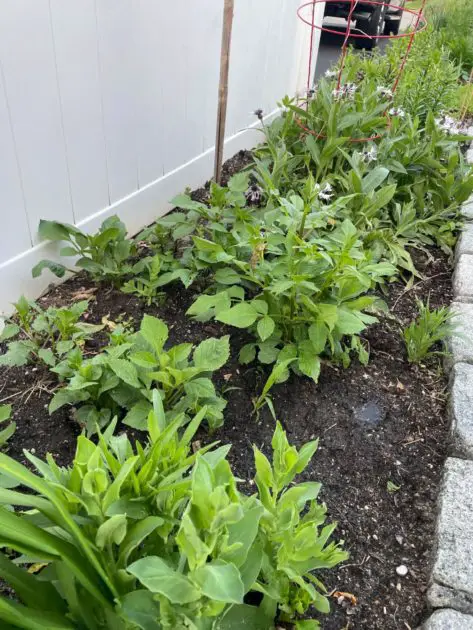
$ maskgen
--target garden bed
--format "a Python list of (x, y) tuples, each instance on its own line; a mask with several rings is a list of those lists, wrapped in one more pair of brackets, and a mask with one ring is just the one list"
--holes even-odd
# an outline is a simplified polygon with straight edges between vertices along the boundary
[[(445, 256), (438, 250), (431, 250), (429, 256), (416, 254), (416, 265), (423, 277), (409, 290), (400, 282), (389, 285), (386, 300), (392, 313), (368, 330), (365, 337), (371, 351), (368, 367), (355, 362), (347, 370), (324, 364), (318, 385), (309, 379), (294, 377), (274, 390), (274, 405), (291, 443), (299, 446), (316, 436), (320, 438), (319, 450), (303, 476), (323, 483), (322, 498), (328, 504), (330, 518), (338, 521), (337, 537), (343, 538), (351, 559), (323, 577), (329, 589), (353, 593), (359, 604), (348, 612), (333, 599), (331, 615), (322, 623), (325, 630), (416, 628), (423, 618), (439, 482), (447, 445), (448, 424), (445, 411), (446, 380), (436, 360), (417, 367), (408, 364), (399, 330), (416, 316), (416, 299), (429, 300), (432, 307), (447, 305), (451, 298), (451, 270)], [(254, 476), (252, 443), (267, 452), (275, 424), (267, 408), (263, 409), (258, 422), (252, 413), (252, 399), (259, 394), (267, 374), (261, 367), (239, 365), (238, 352), (247, 335), (214, 322), (198, 323), (184, 315), (196, 295), (176, 288), (168, 288), (166, 301), (160, 306), (146, 307), (136, 298), (109, 287), (97, 287), (81, 273), (56, 288), (40, 300), (40, 305), (64, 305), (88, 295), (92, 297), (86, 321), (99, 324), (104, 317), (112, 321), (131, 319), (137, 327), (145, 312), (162, 318), (170, 328), (170, 344), (198, 341), (231, 333), (232, 357), (216, 376), (216, 383), (228, 401), (224, 425), (211, 437), (232, 445), (229, 458), (245, 492), (253, 492), (248, 480)], [(17, 430), (9, 444), (9, 455), (24, 462), (22, 449), (31, 450), (41, 457), (50, 451), (60, 464), (70, 463), (79, 429), (68, 406), (48, 416), (47, 406), (56, 383), (45, 367), (1, 369), (0, 376), (0, 400), (13, 403)], [(406, 577), (397, 577), (396, 568), (404, 563), (410, 571)], [(198, 437), (202, 444), (211, 439), (203, 430)], [(98, 348), (88, 345), (91, 354)]]

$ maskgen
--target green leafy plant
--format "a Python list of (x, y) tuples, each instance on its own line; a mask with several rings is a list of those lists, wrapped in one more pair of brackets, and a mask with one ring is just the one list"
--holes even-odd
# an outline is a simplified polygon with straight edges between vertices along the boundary
[[(59, 251), (60, 255), (66, 257), (78, 257), (74, 264), (77, 268), (86, 270), (95, 281), (107, 280), (115, 282), (130, 273), (132, 269), (130, 258), (136, 254), (136, 247), (134, 241), (127, 238), (127, 232), (126, 227), (116, 215), (105, 220), (96, 234), (92, 235), (86, 234), (73, 225), (52, 221), (41, 220), (39, 225), (38, 234), (41, 239), (57, 242), (63, 241), (69, 243)], [(46, 267), (58, 277), (63, 277), (68, 269), (64, 265), (48, 260), (42, 260), (32, 270), (33, 277), (38, 277)]]
[[(262, 363), (284, 362), (292, 358), (291, 369), (317, 380), (321, 364), (320, 354), (326, 353), (345, 365), (349, 365), (351, 352), (355, 351), (362, 362), (367, 362), (368, 354), (359, 337), (368, 324), (377, 321), (375, 316), (363, 312), (376, 306), (378, 300), (373, 296), (363, 295), (374, 285), (395, 273), (394, 267), (386, 263), (372, 263), (363, 248), (357, 230), (350, 221), (346, 220), (331, 232), (319, 234), (315, 228), (320, 220), (320, 205), (305, 204), (302, 198), (294, 195), (279, 207), (266, 213), (265, 219), (273, 227), (261, 236), (261, 248), (255, 248), (247, 260), (226, 258), (233, 267), (225, 267), (215, 274), (217, 278), (237, 276), (239, 283), (210, 295), (201, 295), (188, 310), (189, 314), (204, 320), (212, 317), (226, 324), (250, 330), (256, 341), (243, 347), (240, 353), (240, 361), (247, 364), (257, 358)], [(219, 245), (209, 242), (196, 242), (197, 248), (202, 247), (206, 251), (219, 251)]]
[(35, 301), (28, 301), (25, 297), (21, 297), (19, 301), (14, 304), (16, 311), (15, 315), (7, 321), (0, 337), (0, 341), (7, 341), (7, 352), (0, 356), (0, 365), (13, 366), (22, 366), (32, 362), (39, 361), (51, 367), (55, 366), (59, 360), (63, 360), (74, 348), (80, 348), (97, 332), (103, 329), (104, 325), (93, 325), (80, 320), (88, 308), (88, 300), (77, 302), (68, 307), (50, 307), (43, 309)]
[(189, 342), (164, 350), (169, 335), (165, 322), (145, 314), (138, 332), (116, 340), (91, 359), (85, 359), (77, 353), (54, 368), (55, 372), (67, 381), (65, 386), (57, 391), (48, 407), (51, 413), (66, 404), (81, 405), (76, 414), (77, 420), (90, 431), (109, 422), (113, 414), (126, 412), (124, 423), (136, 429), (146, 430), (146, 420), (150, 411), (154, 391), (159, 391), (165, 408), (171, 418), (182, 413), (197, 413), (205, 406), (205, 418), (211, 430), (221, 425), (226, 402), (217, 393), (210, 377), (211, 373), (223, 366), (229, 358), (229, 337), (207, 339), (195, 347)]
[[(299, 452), (289, 445), (279, 424), (273, 439), (273, 465), (255, 448), (258, 496), (246, 497), (239, 492), (226, 457), (228, 446), (212, 451), (212, 446), (190, 455), (190, 443), (204, 415), (203, 411), (183, 430), (184, 416), (168, 423), (157, 392), (148, 421), (149, 445), (132, 444), (125, 435), (114, 437), (114, 422), (95, 444), (81, 435), (72, 467), (59, 469), (50, 455), (46, 462), (26, 454), (39, 475), (5, 455), (0, 455), (0, 471), (9, 481), (8, 487), (0, 487), (0, 522), (4, 553), (0, 555), (0, 577), (14, 589), (18, 601), (0, 597), (0, 618), (8, 627), (41, 630), (66, 630), (83, 629), (144, 630), (228, 630), (243, 626), (253, 630), (273, 630), (278, 610), (284, 620), (294, 621), (298, 628), (318, 628), (318, 622), (298, 619), (312, 603), (321, 613), (329, 610), (322, 583), (312, 572), (334, 566), (348, 557), (338, 544), (329, 541), (335, 525), (323, 526), (326, 508), (316, 502), (320, 484), (309, 482), (293, 486), (294, 476), (303, 471), (316, 449), (316, 443), (307, 444)], [(261, 593), (260, 606), (244, 603), (246, 593)], [(9, 549), (22, 554), (16, 562), (8, 557)], [(13, 513), (11, 505), (30, 509)]]
[(456, 315), (447, 307), (443, 307), (436, 309), (430, 309), (429, 302), (425, 304), (421, 301), (417, 301), (419, 316), (408, 326), (401, 332), (406, 346), (408, 361), (411, 363), (418, 363), (430, 356), (441, 354), (445, 354), (445, 349), (441, 350), (432, 350), (433, 347), (440, 342), (444, 345), (448, 337), (454, 333), (456, 326), (454, 320)]
[(288, 377), (288, 367), (295, 359), (289, 359), (289, 360), (276, 364), (273, 368), (259, 396), (253, 399), (253, 409), (257, 418), (259, 418), (260, 412), (263, 407), (267, 405), (274, 419), (276, 420), (276, 413), (270, 391), (274, 385), (280, 382), (284, 382)]
[[(9, 440), (16, 431), (16, 422), (10, 422), (5, 428), (0, 430), (0, 449), (4, 448), (8, 443)], [(0, 405), (0, 425), (4, 423), (10, 419), (12, 410), (12, 405)]]
[(157, 253), (156, 255), (144, 258), (134, 265), (132, 269), (133, 278), (124, 283), (121, 288), (122, 292), (136, 295), (145, 301), (148, 306), (155, 302), (159, 302), (164, 297), (164, 293), (159, 290), (162, 285), (160, 274), (162, 267), (162, 259)]

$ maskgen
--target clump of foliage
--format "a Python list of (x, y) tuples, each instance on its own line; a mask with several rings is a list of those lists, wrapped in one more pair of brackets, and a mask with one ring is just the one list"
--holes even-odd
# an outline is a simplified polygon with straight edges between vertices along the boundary
[(10, 366), (22, 366), (32, 362), (39, 361), (52, 367), (69, 355), (74, 349), (83, 347), (86, 340), (90, 339), (93, 334), (103, 329), (104, 325), (95, 325), (85, 322), (80, 319), (88, 309), (88, 300), (77, 302), (68, 307), (50, 307), (43, 309), (35, 301), (28, 301), (23, 295), (14, 305), (16, 310), (15, 315), (7, 321), (0, 337), (0, 341), (7, 341), (7, 352), (0, 356), (0, 365)]
[[(317, 202), (306, 204), (301, 197), (294, 195), (282, 205), (267, 212), (266, 221), (272, 228), (260, 236), (261, 246), (245, 259), (227, 259), (226, 264), (234, 267), (222, 267), (216, 274), (217, 283), (223, 277), (231, 277), (233, 284), (211, 294), (198, 297), (187, 313), (203, 321), (212, 317), (223, 323), (248, 330), (254, 335), (255, 341), (243, 347), (239, 359), (244, 363), (250, 363), (257, 355), (260, 362), (269, 364), (293, 359), (291, 369), (317, 380), (321, 364), (320, 355), (325, 353), (345, 365), (349, 365), (351, 352), (355, 351), (362, 362), (366, 362), (368, 354), (359, 337), (368, 324), (378, 320), (365, 312), (378, 304), (376, 297), (363, 295), (378, 282), (396, 273), (394, 267), (386, 263), (374, 263), (363, 249), (357, 230), (350, 221), (346, 220), (332, 232), (320, 233), (313, 226), (320, 220), (320, 207)], [(207, 251), (220, 249), (216, 243), (206, 242), (203, 246)]]
[[(447, 307), (443, 307), (436, 309), (430, 309), (429, 302), (425, 304), (421, 301), (417, 301), (418, 311), (418, 316), (414, 321), (401, 332), (406, 346), (408, 361), (411, 363), (418, 363), (430, 356), (442, 354), (445, 354), (445, 344), (448, 337), (452, 335), (456, 330), (456, 326), (454, 320), (456, 315)], [(444, 346), (443, 350), (433, 350), (431, 349), (440, 343)]]
[[(105, 220), (96, 234), (92, 235), (86, 234), (73, 225), (53, 221), (41, 220), (39, 225), (38, 234), (41, 239), (57, 242), (65, 242), (69, 244), (59, 251), (61, 256), (79, 257), (74, 263), (77, 268), (85, 270), (96, 281), (108, 280), (116, 282), (133, 271), (129, 258), (136, 254), (136, 246), (133, 240), (127, 238), (126, 226), (116, 215)], [(68, 269), (64, 265), (48, 260), (42, 260), (32, 270), (33, 277), (38, 277), (46, 267), (58, 277), (63, 277)]]
[(104, 426), (114, 414), (126, 412), (124, 423), (136, 429), (145, 430), (147, 418), (152, 406), (152, 399), (155, 391), (159, 392), (170, 418), (180, 414), (196, 413), (205, 407), (205, 418), (211, 430), (221, 425), (226, 402), (217, 393), (210, 377), (211, 373), (223, 366), (229, 358), (229, 337), (207, 339), (194, 348), (193, 344), (185, 343), (165, 349), (169, 330), (163, 321), (145, 314), (138, 332), (113, 337), (112, 343), (92, 358), (84, 359), (79, 351), (52, 369), (67, 382), (65, 386), (58, 390), (52, 398), (49, 408), (51, 414), (65, 404), (80, 405), (76, 415), (77, 419), (89, 432), (94, 430), (96, 425)]
[[(278, 611), (282, 620), (294, 623), (296, 628), (319, 628), (316, 620), (298, 621), (310, 605), (325, 614), (330, 608), (321, 582), (313, 573), (340, 563), (348, 557), (338, 544), (329, 541), (336, 525), (324, 525), (326, 508), (316, 501), (321, 485), (312, 481), (293, 485), (294, 477), (305, 469), (316, 449), (317, 442), (306, 443), (299, 452), (289, 444), (279, 424), (273, 438), (273, 464), (255, 448), (257, 494), (249, 498), (241, 494), (226, 458), (227, 446), (213, 451), (211, 446), (191, 455), (190, 443), (205, 413), (198, 414), (183, 432), (184, 415), (168, 423), (157, 392), (148, 421), (150, 444), (133, 446), (125, 435), (113, 436), (113, 423), (96, 444), (81, 436), (78, 440), (76, 455), (72, 467), (59, 468), (50, 455), (46, 462), (26, 453), (39, 475), (7, 456), (0, 454), (0, 473), (7, 476), (10, 486), (0, 491), (0, 523), (2, 534), (0, 561), (0, 575), (14, 591), (19, 601), (0, 597), (0, 619), (11, 628), (72, 630), (76, 628), (126, 630), (130, 628), (176, 630), (192, 627), (198, 630), (228, 630), (243, 626), (254, 630), (273, 629)], [(245, 604), (247, 593), (261, 594), (260, 606)], [(12, 550), (20, 554), (20, 564), (7, 557)], [(12, 505), (30, 510), (13, 512)]]
[[(6, 427), (0, 430), (0, 449), (1, 449), (8, 445), (9, 440), (16, 431), (16, 422), (10, 422)], [(0, 405), (0, 425), (6, 422), (10, 419), (12, 411), (12, 407), (9, 403), (8, 405)]]
[(434, 0), (428, 3), (427, 15), (435, 31), (439, 34), (441, 42), (448, 47), (456, 61), (461, 64), (464, 78), (467, 78), (473, 67), (473, 7), (469, 0)]

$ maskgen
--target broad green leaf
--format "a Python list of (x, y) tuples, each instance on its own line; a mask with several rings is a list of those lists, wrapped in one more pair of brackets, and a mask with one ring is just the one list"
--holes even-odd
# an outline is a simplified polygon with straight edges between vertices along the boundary
[(274, 331), (275, 327), (275, 323), (273, 319), (266, 315), (258, 321), (257, 327), (257, 331), (260, 337), (263, 342), (267, 340), (271, 336)]
[(236, 271), (230, 267), (225, 267), (216, 271), (215, 275), (215, 279), (217, 283), (225, 285), (229, 285), (240, 284), (241, 280), (240, 276), (237, 271)]
[(230, 352), (229, 341), (229, 336), (224, 336), (219, 339), (213, 338), (207, 339), (200, 343), (195, 350), (193, 354), (193, 360), (195, 367), (203, 369), (207, 371), (214, 371), (222, 367), (228, 360)]
[(164, 345), (168, 337), (168, 326), (161, 320), (152, 316), (145, 314), (142, 321), (140, 329), (140, 333), (144, 339), (148, 342), (155, 352), (161, 353)]
[(54, 241), (69, 240), (70, 234), (76, 234), (80, 230), (69, 224), (47, 220), (40, 220), (38, 231), (38, 235), (41, 240), (49, 240)]
[(127, 520), (126, 515), (123, 514), (119, 515), (115, 515), (108, 519), (98, 527), (95, 541), (98, 548), (103, 549), (107, 546), (113, 543), (119, 546), (125, 537), (127, 529)]
[(135, 562), (128, 567), (127, 571), (133, 575), (150, 591), (164, 596), (173, 603), (178, 604), (185, 604), (195, 601), (200, 598), (201, 594), (199, 590), (191, 583), (187, 577), (168, 566), (161, 558), (154, 556), (149, 556)]
[(56, 276), (60, 278), (64, 277), (67, 270), (65, 266), (56, 262), (48, 260), (42, 260), (32, 268), (32, 277), (34, 278), (39, 277), (42, 273), (44, 269), (48, 269)]
[(256, 344), (251, 343), (243, 346), (240, 351), (239, 356), (239, 362), (243, 364), (247, 364), (252, 362), (256, 356)]
[(258, 344), (259, 348), (258, 358), (261, 363), (268, 364), (275, 362), (279, 355), (280, 351), (276, 344), (270, 341), (266, 341)]
[(200, 587), (203, 594), (213, 600), (229, 603), (234, 603), (238, 604), (243, 603), (244, 591), (244, 586), (239, 572), (235, 565), (230, 563), (216, 562), (211, 562), (197, 569), (193, 573), (193, 579)]
[(337, 328), (339, 330), (340, 334), (347, 335), (357, 334), (363, 331), (366, 327), (365, 323), (356, 315), (354, 313), (347, 310), (339, 309), (338, 313)]
[(149, 516), (140, 520), (129, 529), (124, 540), (122, 542), (120, 549), (120, 554), (118, 562), (119, 566), (125, 568), (131, 553), (154, 531), (164, 523), (164, 521), (161, 517), (155, 516)]
[(18, 335), (20, 331), (20, 327), (18, 325), (10, 323), (5, 325), (0, 335), (0, 342), (6, 341), (7, 340)]
[(202, 398), (212, 398), (216, 396), (215, 388), (211, 380), (207, 378), (198, 378), (184, 384), (184, 389), (186, 393), (193, 398), (197, 399)]
[(38, 357), (45, 363), (49, 366), (53, 367), (57, 364), (57, 360), (53, 352), (50, 348), (42, 348), (38, 350)]
[(120, 601), (122, 613), (128, 622), (133, 623), (142, 630), (163, 630), (159, 621), (160, 617), (159, 603), (155, 600), (155, 596), (149, 590), (142, 590), (136, 590), (129, 593), (122, 597)]
[(215, 630), (240, 630), (243, 628), (246, 630), (274, 630), (274, 621), (276, 610), (272, 613), (267, 613), (262, 607), (252, 606), (244, 604), (231, 606), (224, 614), (222, 618), (215, 621)]
[(130, 361), (125, 359), (111, 358), (108, 362), (110, 367), (115, 374), (124, 382), (132, 387), (139, 389), (142, 387), (142, 383), (140, 382), (136, 368)]
[(389, 175), (389, 169), (382, 166), (378, 166), (371, 171), (363, 178), (362, 183), (362, 192), (366, 194), (370, 193), (380, 186)]
[(322, 320), (318, 320), (310, 326), (308, 330), (309, 337), (315, 354), (319, 355), (324, 351), (327, 341), (328, 334), (328, 330), (326, 325)]
[(298, 366), (302, 373), (311, 378), (317, 383), (320, 374), (321, 364), (320, 359), (317, 354), (311, 341), (303, 341), (298, 346)]
[(240, 328), (247, 328), (253, 324), (258, 317), (258, 312), (250, 303), (242, 302), (228, 309), (221, 311), (216, 315), (216, 319), (220, 322)]

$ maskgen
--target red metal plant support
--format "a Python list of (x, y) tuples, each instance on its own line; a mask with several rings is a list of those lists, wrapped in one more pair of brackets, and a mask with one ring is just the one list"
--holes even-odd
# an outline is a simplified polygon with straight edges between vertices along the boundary
[[(315, 29), (325, 32), (340, 35), (340, 31), (325, 27), (315, 23), (316, 4), (325, 4), (331, 2), (350, 4), (343, 44), (339, 71), (337, 81), (337, 90), (341, 88), (343, 72), (347, 55), (349, 38), (369, 39), (373, 36), (351, 29), (351, 19), (359, 0), (312, 0), (300, 6), (297, 12), (298, 18), (311, 27), (311, 31), (307, 83), (307, 89), (309, 93), (313, 85), (313, 42)], [(423, 14), (427, 0), (423, 0), (421, 8), (417, 11), (385, 2), (374, 0), (363, 0), (364, 5), (387, 7), (407, 12), (416, 18), (413, 30), (395, 35), (376, 35), (380, 39), (396, 39), (408, 37), (409, 41), (406, 51), (401, 60), (398, 72), (392, 90), (393, 94), (396, 90), (403, 73), (415, 36), (426, 28), (427, 22)], [(326, 138), (324, 134), (318, 133), (304, 126), (297, 117), (296, 122), (305, 132), (313, 135), (317, 138)], [(364, 138), (352, 138), (351, 142), (365, 142), (380, 139), (381, 133)], [(307, 7), (312, 7), (310, 20), (304, 16), (304, 12)], [(390, 123), (387, 113), (385, 113), (388, 128)]]

